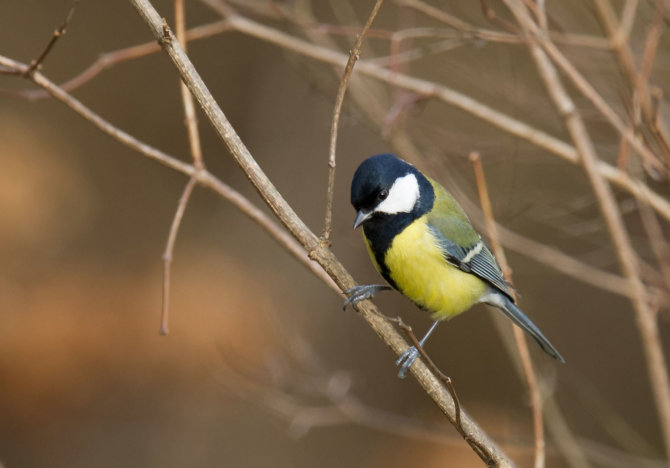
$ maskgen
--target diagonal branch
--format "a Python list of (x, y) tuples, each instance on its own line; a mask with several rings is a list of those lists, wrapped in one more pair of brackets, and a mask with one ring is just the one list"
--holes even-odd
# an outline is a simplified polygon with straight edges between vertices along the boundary
[[(132, 4), (165, 50), (187, 86), (198, 102), (217, 133), (229, 150), (234, 159), (270, 208), (309, 254), (310, 258), (315, 259), (333, 279), (342, 290), (347, 289), (355, 284), (351, 276), (330, 250), (323, 245), (315, 234), (311, 232), (273, 185), (256, 162), (214, 99), (192, 64), (152, 5), (146, 0), (131, 0)], [(359, 309), (363, 318), (398, 356), (407, 349), (408, 345), (389, 322), (369, 302), (360, 305)], [(420, 364), (412, 368), (412, 373), (423, 388), (437, 404), (451, 422), (455, 423), (455, 408), (454, 403), (447, 390), (425, 366)], [(476, 439), (490, 451), (491, 455), (485, 462), (499, 466), (513, 466), (513, 463), (468, 415), (461, 411), (462, 424), (471, 438)]]

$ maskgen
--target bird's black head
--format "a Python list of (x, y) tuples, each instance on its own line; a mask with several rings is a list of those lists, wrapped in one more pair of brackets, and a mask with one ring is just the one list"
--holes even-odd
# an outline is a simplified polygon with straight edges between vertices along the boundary
[(351, 187), (351, 203), (358, 213), (354, 224), (355, 228), (369, 220), (380, 219), (402, 214), (406, 217), (411, 214), (415, 218), (427, 212), (432, 206), (434, 198), (434, 192), (429, 181), (413, 166), (392, 154), (378, 154), (367, 159), (359, 166), (354, 175)]

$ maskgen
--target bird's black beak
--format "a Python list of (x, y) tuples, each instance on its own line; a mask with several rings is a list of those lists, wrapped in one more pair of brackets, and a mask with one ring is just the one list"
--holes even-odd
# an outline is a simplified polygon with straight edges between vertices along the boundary
[(374, 212), (362, 209), (358, 211), (353, 227), (355, 229), (357, 228), (372, 215), (372, 213)]

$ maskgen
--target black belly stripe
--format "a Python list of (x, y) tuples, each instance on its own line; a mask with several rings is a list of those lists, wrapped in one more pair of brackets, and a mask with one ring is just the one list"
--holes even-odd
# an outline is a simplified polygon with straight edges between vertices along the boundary
[(364, 224), (363, 229), (376, 261), (380, 268), (382, 276), (396, 289), (399, 289), (391, 277), (385, 261), (385, 257), (396, 235), (400, 233), (414, 220), (414, 216), (410, 213), (399, 213), (401, 214), (390, 215), (378, 214)]

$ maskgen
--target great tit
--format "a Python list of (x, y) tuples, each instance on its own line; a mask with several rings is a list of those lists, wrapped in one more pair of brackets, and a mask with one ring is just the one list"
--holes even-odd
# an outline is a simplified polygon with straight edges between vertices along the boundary
[[(357, 212), (354, 228), (362, 226), (365, 244), (375, 267), (388, 283), (420, 307), (430, 313), (435, 321), (420, 342), (422, 346), (441, 320), (449, 319), (469, 309), (476, 303), (486, 303), (500, 310), (534, 339), (543, 351), (558, 361), (564, 362), (562, 356), (525, 314), (516, 306), (508, 285), (494, 256), (473, 227), (460, 205), (441, 185), (424, 175), (413, 166), (392, 154), (378, 154), (367, 159), (356, 169), (351, 186), (351, 203)], [(392, 288), (384, 285), (360, 285), (349, 290), (345, 306), (373, 297), (377, 292)], [(417, 348), (411, 347), (395, 362), (400, 368), (398, 376), (402, 379), (418, 356)]]

